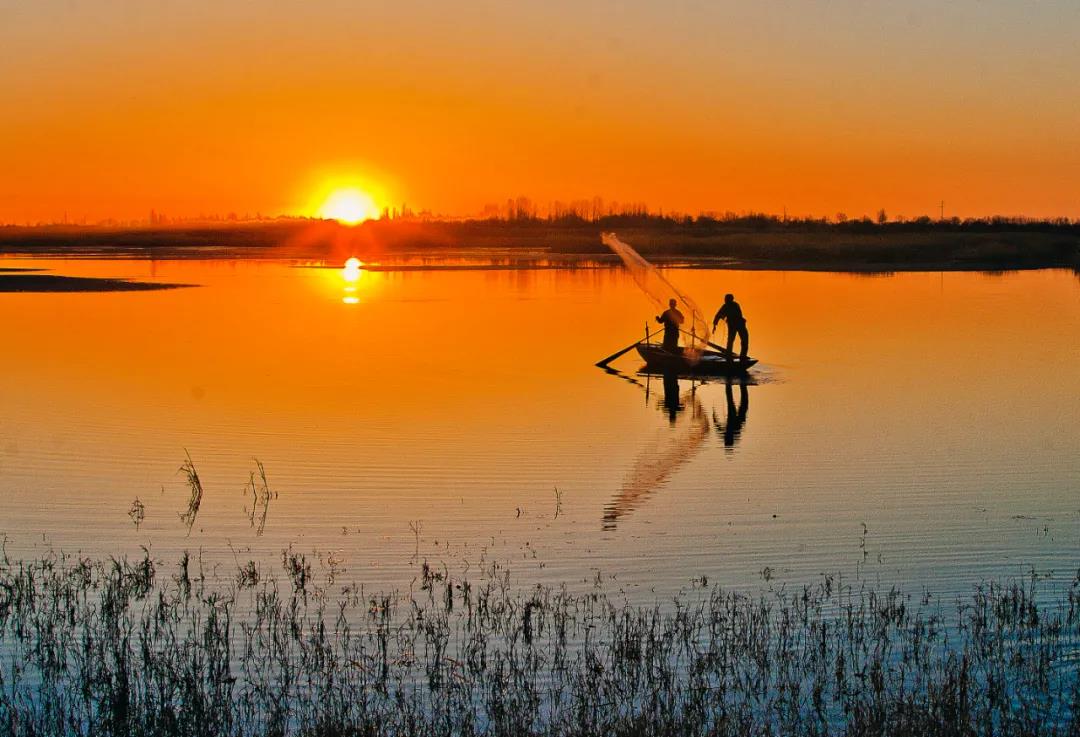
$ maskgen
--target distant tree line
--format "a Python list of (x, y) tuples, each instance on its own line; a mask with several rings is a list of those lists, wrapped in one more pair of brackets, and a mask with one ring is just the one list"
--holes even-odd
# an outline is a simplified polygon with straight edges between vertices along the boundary
[(487, 205), (476, 221), (513, 223), (519, 225), (530, 223), (567, 226), (597, 226), (604, 228), (646, 227), (657, 230), (746, 230), (764, 232), (793, 230), (802, 232), (823, 230), (852, 233), (957, 232), (985, 232), (1007, 230), (1026, 232), (1051, 232), (1080, 234), (1080, 219), (1059, 218), (1037, 218), (999, 215), (975, 218), (932, 218), (926, 215), (910, 218), (901, 217), (891, 218), (883, 208), (872, 218), (868, 215), (852, 218), (841, 212), (832, 217), (794, 217), (762, 213), (710, 212), (693, 215), (674, 213), (652, 212), (642, 203), (621, 204), (617, 202), (606, 203), (600, 198), (552, 203), (542, 215), (536, 204), (525, 196), (507, 200), (504, 206)]
[[(884, 208), (872, 216), (849, 217), (845, 212), (823, 217), (778, 215), (759, 212), (708, 211), (693, 215), (676, 212), (651, 211), (643, 202), (606, 201), (600, 197), (565, 201), (555, 200), (542, 207), (530, 198), (519, 196), (498, 204), (487, 204), (478, 215), (463, 217), (441, 215), (425, 209), (416, 210), (406, 204), (384, 207), (378, 219), (368, 225), (395, 223), (460, 223), (513, 224), (517, 226), (548, 226), (597, 230), (625, 228), (640, 228), (660, 232), (707, 234), (711, 232), (827, 232), (859, 234), (936, 232), (978, 233), (1007, 230), (1015, 232), (1035, 232), (1080, 235), (1080, 218), (1036, 218), (1000, 215), (972, 218), (890, 217)], [(103, 220), (90, 224), (84, 219), (77, 222), (27, 223), (23, 226), (0, 223), (0, 228), (61, 228), (74, 226), (122, 229), (149, 227), (153, 229), (264, 223), (305, 223), (321, 221), (319, 217), (238, 213), (201, 215), (194, 217), (171, 217), (152, 209), (148, 218), (141, 220)]]

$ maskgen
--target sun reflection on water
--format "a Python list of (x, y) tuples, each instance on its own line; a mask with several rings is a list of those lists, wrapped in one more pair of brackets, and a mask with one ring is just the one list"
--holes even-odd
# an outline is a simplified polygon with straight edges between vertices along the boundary
[(350, 257), (345, 263), (342, 273), (343, 279), (348, 283), (354, 283), (358, 281), (362, 274), (362, 263), (357, 257)]
[(362, 275), (362, 263), (357, 257), (350, 257), (346, 261), (342, 271), (342, 277), (345, 283), (344, 288), (345, 294), (342, 299), (342, 303), (352, 305), (359, 304), (359, 297), (356, 296), (357, 288), (356, 284), (360, 279)]

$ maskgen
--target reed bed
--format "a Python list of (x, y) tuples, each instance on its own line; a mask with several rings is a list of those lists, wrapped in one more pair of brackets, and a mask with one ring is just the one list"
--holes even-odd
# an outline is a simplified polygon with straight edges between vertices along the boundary
[(1066, 735), (1080, 731), (1080, 577), (1047, 594), (1034, 579), (979, 586), (964, 600), (946, 604), (892, 590), (883, 592), (838, 585), (832, 578), (798, 591), (772, 590), (752, 595), (700, 587), (645, 608), (598, 589), (581, 593), (541, 587), (522, 591), (503, 578), (477, 584), (449, 578), (424, 565), (417, 587), (405, 594), (373, 596), (354, 586), (320, 589), (304, 556), (285, 550), (280, 573), (256, 575), (254, 562), (234, 578), (209, 577), (191, 557), (169, 566), (151, 558), (97, 560), (53, 554), (32, 561), (6, 562), (0, 570), (0, 730), (11, 735), (885, 735)]

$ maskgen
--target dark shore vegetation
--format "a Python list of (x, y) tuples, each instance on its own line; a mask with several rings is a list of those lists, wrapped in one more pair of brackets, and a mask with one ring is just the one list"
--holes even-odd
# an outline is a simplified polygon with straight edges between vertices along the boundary
[(0, 580), (0, 730), (9, 735), (820, 735), (1067, 735), (1080, 730), (1080, 578), (1042, 596), (1033, 580), (979, 586), (962, 602), (853, 588), (826, 577), (815, 587), (747, 595), (700, 587), (651, 607), (634, 606), (600, 589), (576, 594), (545, 588), (521, 591), (494, 577), (479, 585), (449, 578), (425, 564), (411, 593), (377, 596), (356, 587), (320, 588), (318, 569), (289, 549), (276, 576), (250, 562), (230, 582), (209, 578), (189, 556), (170, 566), (151, 558), (96, 560), (58, 555), (2, 565)]
[(524, 215), (504, 219), (436, 221), (386, 218), (349, 227), (326, 221), (301, 219), (126, 228), (53, 226), (47, 227), (0, 227), (0, 254), (146, 258), (282, 258), (339, 260), (351, 255), (373, 260), (406, 257), (477, 255), (532, 263), (546, 259), (574, 262), (619, 262), (600, 242), (600, 233), (612, 230), (651, 260), (713, 267), (874, 271), (917, 270), (994, 270), (1080, 267), (1080, 223), (1064, 220), (1039, 221), (1011, 218), (932, 220), (925, 218), (901, 221), (782, 219), (763, 215), (691, 218), (629, 213), (587, 218), (571, 215), (545, 219)]

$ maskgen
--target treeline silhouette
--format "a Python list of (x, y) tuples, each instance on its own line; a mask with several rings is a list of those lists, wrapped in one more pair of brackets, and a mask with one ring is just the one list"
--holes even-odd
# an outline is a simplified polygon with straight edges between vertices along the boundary
[(865, 215), (851, 219), (841, 213), (833, 217), (796, 217), (762, 213), (686, 214), (668, 214), (649, 212), (643, 208), (592, 215), (571, 210), (542, 215), (520, 210), (511, 215), (496, 215), (468, 220), (493, 223), (551, 225), (576, 227), (599, 226), (603, 228), (648, 227), (673, 230), (684, 228), (727, 230), (742, 229), (757, 231), (831, 231), (852, 233), (911, 232), (965, 232), (984, 233), (1004, 230), (1026, 232), (1066, 233), (1080, 235), (1080, 219), (1059, 218), (1036, 218), (1000, 215), (972, 218), (955, 217), (938, 219), (924, 215), (912, 218), (889, 219), (882, 210), (875, 219)]
[(302, 218), (247, 223), (121, 228), (59, 226), (42, 228), (0, 227), (0, 253), (34, 255), (126, 256), (133, 258), (300, 258), (335, 262), (355, 255), (367, 261), (403, 257), (491, 256), (496, 253), (522, 262), (544, 258), (618, 263), (618, 259), (601, 243), (600, 234), (612, 230), (648, 258), (660, 262), (751, 268), (887, 271), (930, 269), (996, 270), (1057, 267), (1080, 269), (1080, 220), (996, 216), (964, 219), (889, 218), (883, 210), (875, 217), (846, 218), (842, 213), (833, 218), (785, 217), (767, 214), (706, 213), (694, 216), (648, 212), (642, 205), (583, 212), (566, 208), (538, 216), (534, 208), (515, 202), (514, 207), (468, 219), (442, 219), (414, 216), (370, 220), (352, 228), (332, 221)]

